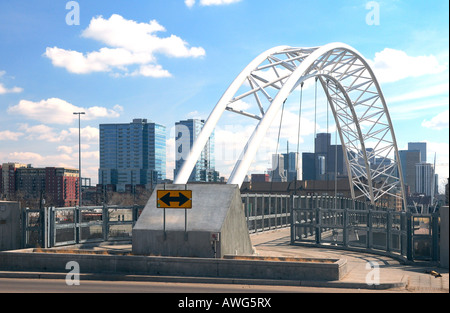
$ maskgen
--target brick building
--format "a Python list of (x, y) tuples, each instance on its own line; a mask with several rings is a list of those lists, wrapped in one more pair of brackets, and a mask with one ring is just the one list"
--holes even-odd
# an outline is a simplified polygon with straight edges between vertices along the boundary
[(46, 200), (46, 205), (62, 207), (73, 206), (78, 205), (79, 197), (78, 193), (79, 173), (77, 169), (58, 167), (34, 168), (30, 165), (26, 165), (15, 163), (4, 163), (1, 167), (0, 192), (3, 198), (9, 200), (38, 200), (42, 197)]

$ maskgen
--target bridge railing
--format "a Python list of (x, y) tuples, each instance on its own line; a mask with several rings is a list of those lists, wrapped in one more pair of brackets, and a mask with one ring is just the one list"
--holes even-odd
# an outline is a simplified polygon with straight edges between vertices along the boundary
[(50, 207), (39, 210), (24, 209), (23, 225), (24, 248), (37, 247), (47, 248), (60, 246), (93, 242), (112, 241), (131, 240), (132, 229), (144, 206), (91, 206), (89, 207), (68, 207), (58, 208)]
[(298, 245), (306, 245), (338, 248), (355, 251), (375, 253), (391, 256), (404, 260), (422, 260), (435, 262), (439, 260), (439, 213), (431, 214), (417, 214), (395, 211), (346, 198), (336, 198), (328, 196), (305, 196), (262, 194), (243, 194), (242, 199), (248, 227), (250, 233), (267, 231), (283, 227), (291, 227), (291, 244)]
[(350, 199), (338, 197), (338, 198), (327, 196), (303, 196), (275, 194), (247, 194), (241, 194), (248, 227), (250, 233), (265, 231), (283, 227), (289, 227), (291, 224), (291, 212), (293, 207), (300, 208), (333, 207), (341, 208), (346, 207), (354, 207), (358, 209), (366, 208), (367, 204), (358, 201), (354, 202)]
[(250, 233), (260, 232), (290, 226), (291, 205), (291, 197), (288, 195), (255, 194), (254, 194), (242, 194), (241, 196), (243, 203), (248, 228)]
[(405, 260), (423, 260), (437, 262), (439, 258), (439, 214), (413, 214), (405, 212), (367, 210), (312, 208), (314, 209), (292, 208), (291, 243), (296, 244), (333, 247), (356, 251), (376, 253), (390, 256)]
[[(329, 197), (262, 194), (241, 194), (247, 225), (250, 233), (262, 232), (284, 227), (290, 227), (291, 235), (291, 244), (333, 247), (364, 252), (379, 253), (410, 260), (418, 260), (435, 261), (439, 260), (439, 213), (431, 214), (415, 214), (376, 208), (361, 202), (355, 202), (350, 199)], [(23, 228), (24, 247), (41, 247), (46, 248), (83, 243), (109, 241), (131, 241), (132, 229), (144, 206), (94, 206), (85, 207), (44, 208), (40, 210), (24, 209)]]

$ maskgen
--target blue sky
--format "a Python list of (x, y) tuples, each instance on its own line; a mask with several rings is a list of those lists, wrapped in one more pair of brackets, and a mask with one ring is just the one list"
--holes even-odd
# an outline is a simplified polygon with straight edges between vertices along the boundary
[[(168, 157), (167, 176), (171, 179), (175, 155), (173, 134), (175, 121), (188, 118), (206, 118), (229, 85), (245, 66), (261, 52), (278, 45), (301, 47), (319, 46), (332, 42), (343, 42), (355, 48), (371, 63), (381, 84), (393, 122), (399, 149), (407, 149), (407, 142), (424, 141), (428, 143), (428, 162), (433, 163), (436, 152), (437, 172), (441, 181), (448, 177), (448, 62), (449, 28), (448, 1), (437, 0), (427, 1), (397, 0), (372, 2), (379, 7), (379, 23), (372, 25), (366, 19), (373, 11), (370, 1), (240, 0), (149, 0), (143, 1), (95, 0), (78, 0), (79, 13), (69, 0), (2, 0), (0, 5), (0, 162), (30, 163), (34, 166), (63, 166), (78, 167), (78, 119), (71, 112), (82, 110), (87, 112), (82, 121), (83, 173), (97, 183), (98, 156), (98, 125), (102, 123), (128, 123), (134, 118), (146, 118), (167, 127)], [(222, 118), (216, 130), (216, 166), (223, 176), (228, 176), (255, 122), (227, 113)], [(311, 108), (315, 98), (311, 89), (305, 91), (305, 125), (309, 125), (302, 133), (301, 151), (312, 151), (314, 127), (317, 131), (327, 131), (325, 107), (320, 111), (315, 127)], [(292, 150), (296, 150), (295, 109), (299, 94), (293, 93), (286, 103), (286, 125), (283, 129), (279, 152), (285, 152), (288, 139)], [(262, 172), (271, 167), (270, 154), (275, 152), (277, 124), (268, 135), (267, 149), (262, 149), (251, 168), (251, 172)], [(319, 101), (326, 105), (321, 94)]]

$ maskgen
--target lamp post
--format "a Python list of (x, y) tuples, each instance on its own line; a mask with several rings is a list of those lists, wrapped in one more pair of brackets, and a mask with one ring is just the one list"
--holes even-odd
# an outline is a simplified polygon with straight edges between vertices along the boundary
[(81, 121), (81, 115), (83, 115), (86, 113), (84, 112), (75, 112), (72, 114), (77, 115), (78, 115), (79, 123), (79, 187), (79, 207), (83, 206), (82, 205), (82, 198), (81, 187), (82, 183), (81, 168), (81, 124), (80, 119)]

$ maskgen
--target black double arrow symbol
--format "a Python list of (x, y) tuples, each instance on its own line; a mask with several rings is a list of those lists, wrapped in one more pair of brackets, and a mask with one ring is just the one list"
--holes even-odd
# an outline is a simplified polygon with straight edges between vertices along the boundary
[(170, 206), (170, 203), (173, 202), (178, 202), (180, 207), (181, 206), (184, 205), (186, 202), (190, 200), (190, 199), (180, 192), (179, 193), (178, 197), (172, 197), (170, 192), (169, 192), (162, 197), (159, 200), (166, 204), (168, 206)]

